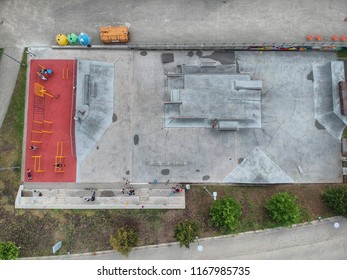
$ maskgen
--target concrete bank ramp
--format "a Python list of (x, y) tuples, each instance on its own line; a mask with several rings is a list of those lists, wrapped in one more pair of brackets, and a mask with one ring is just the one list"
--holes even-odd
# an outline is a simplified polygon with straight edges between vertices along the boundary
[(93, 148), (102, 137), (112, 123), (113, 110), (114, 106), (114, 85), (115, 69), (114, 64), (96, 61), (78, 60), (77, 69), (76, 111), (75, 114), (75, 133), (76, 145), (77, 167), (77, 181), (79, 181), (79, 168), (85, 159), (86, 159)]
[(270, 157), (265, 154), (258, 146), (243, 160), (243, 162), (236, 167), (225, 179), (224, 181), (230, 183), (258, 184), (266, 184), (289, 183), (294, 183), (293, 179), (288, 176), (283, 170), (272, 161)]
[(320, 64), (313, 64), (313, 79), (314, 99), (315, 117), (319, 124), (323, 126), (330, 135), (339, 141), (347, 122), (347, 117), (340, 114), (340, 104), (338, 90), (338, 82), (344, 79), (344, 75), (343, 62), (339, 61), (334, 61), (330, 63)]

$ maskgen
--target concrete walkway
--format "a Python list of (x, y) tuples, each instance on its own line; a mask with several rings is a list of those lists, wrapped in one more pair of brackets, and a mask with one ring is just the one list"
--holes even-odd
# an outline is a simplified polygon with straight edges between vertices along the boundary
[[(333, 260), (342, 259), (347, 259), (347, 219), (340, 217), (333, 217), (323, 220), (295, 226), (291, 228), (285, 228), (269, 229), (261, 231), (241, 233), (243, 234), (201, 239), (198, 241), (203, 247), (203, 251), (199, 252), (196, 243), (192, 244), (190, 249), (180, 248), (177, 243), (172, 243), (134, 248), (127, 259), (134, 260), (178, 260), (209, 259), (213, 260), (222, 259), (236, 259), (273, 260), (277, 259), (288, 260), (312, 260), (329, 259)], [(96, 253), (45, 257), (41, 258), (29, 258), (32, 259), (45, 259), (86, 260), (121, 260), (127, 258), (113, 251), (105, 251)], [(334, 227), (335, 222), (339, 224), (339, 228)]]
[[(19, 73), (20, 65), (17, 61), (20, 61), (22, 60), (23, 48), (10, 47), (4, 49), (2, 56), (0, 59), (0, 105), (0, 128), (1, 128), (9, 106), (14, 89), (18, 74)], [(7, 56), (13, 57), (11, 58)]]

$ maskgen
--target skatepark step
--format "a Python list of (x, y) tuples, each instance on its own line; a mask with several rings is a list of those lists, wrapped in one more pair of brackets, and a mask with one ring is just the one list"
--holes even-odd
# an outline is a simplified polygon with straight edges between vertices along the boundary
[(149, 188), (142, 188), (140, 189), (139, 198), (139, 202), (142, 203), (148, 203), (149, 199)]
[(66, 191), (62, 189), (58, 189), (57, 191), (56, 202), (58, 204), (65, 204), (66, 192)]

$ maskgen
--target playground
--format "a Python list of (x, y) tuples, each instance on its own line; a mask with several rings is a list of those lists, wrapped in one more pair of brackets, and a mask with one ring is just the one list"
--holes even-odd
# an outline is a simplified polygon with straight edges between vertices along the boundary
[(75, 90), (74, 85), (76, 62), (75, 60), (44, 60), (32, 59), (30, 65), (30, 70), (27, 111), (27, 124), (25, 150), (25, 165), (26, 175), (23, 180), (26, 182), (76, 182), (76, 163), (74, 133)]

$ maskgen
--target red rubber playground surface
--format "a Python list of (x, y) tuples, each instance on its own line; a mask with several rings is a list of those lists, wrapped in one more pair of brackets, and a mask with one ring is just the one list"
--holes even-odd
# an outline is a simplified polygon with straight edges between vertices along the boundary
[[(30, 78), (28, 94), (28, 112), (27, 119), (25, 169), (25, 182), (76, 182), (76, 163), (74, 131), (75, 92), (74, 88), (75, 82), (75, 78), (76, 60), (44, 60), (32, 59), (30, 65)], [(32, 170), (31, 171), (32, 180), (28, 178), (28, 169)], [(34, 145), (34, 150), (29, 149)]]

